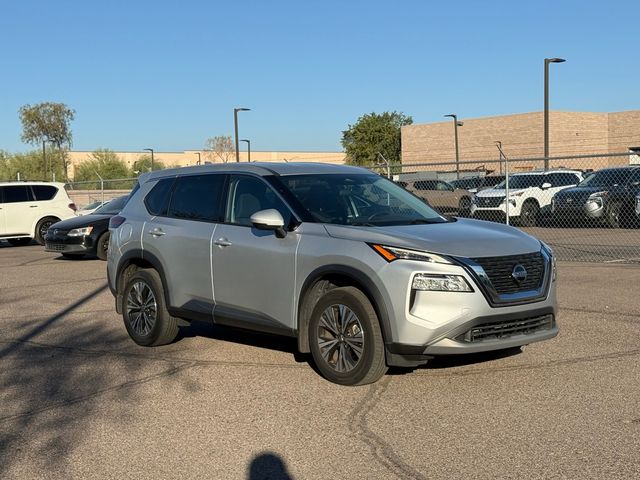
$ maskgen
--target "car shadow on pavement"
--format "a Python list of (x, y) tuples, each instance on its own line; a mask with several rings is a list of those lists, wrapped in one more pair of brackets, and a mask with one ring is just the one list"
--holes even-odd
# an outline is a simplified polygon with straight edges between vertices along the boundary
[(522, 347), (516, 347), (494, 351), (460, 355), (444, 355), (435, 357), (426, 364), (418, 367), (410, 368), (404, 368), (396, 367), (390, 368), (388, 374), (393, 375), (402, 375), (410, 373), (417, 370), (433, 370), (444, 369), (484, 363), (504, 358), (512, 357), (522, 353)]
[(265, 452), (253, 458), (249, 466), (249, 470), (247, 480), (293, 480), (293, 477), (289, 473), (285, 461), (277, 454), (270, 452)]

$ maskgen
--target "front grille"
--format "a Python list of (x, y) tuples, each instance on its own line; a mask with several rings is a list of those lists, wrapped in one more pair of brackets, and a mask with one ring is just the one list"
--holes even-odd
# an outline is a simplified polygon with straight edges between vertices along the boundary
[[(473, 258), (472, 260), (483, 268), (497, 293), (501, 295), (530, 291), (540, 289), (543, 280), (545, 264), (542, 254), (538, 252), (528, 254), (497, 257), (491, 257)], [(513, 278), (514, 269), (517, 265), (521, 265), (526, 271), (526, 279), (519, 282)]]
[(517, 320), (512, 320), (486, 323), (474, 326), (464, 333), (455, 338), (456, 340), (471, 343), (480, 342), (490, 340), (497, 340), (519, 335), (531, 334), (540, 331), (551, 329), (554, 325), (554, 316), (551, 314)]
[(47, 242), (45, 244), (45, 249), (49, 251), (56, 251), (60, 252), (64, 251), (66, 245), (62, 244), (58, 244)]
[(505, 197), (501, 196), (497, 197), (476, 197), (476, 206), (480, 208), (492, 208), (499, 207), (503, 202)]

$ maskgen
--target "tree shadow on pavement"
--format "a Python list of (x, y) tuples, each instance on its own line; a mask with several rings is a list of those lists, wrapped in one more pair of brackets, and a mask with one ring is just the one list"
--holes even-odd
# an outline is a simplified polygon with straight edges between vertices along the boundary
[(94, 312), (82, 313), (76, 310), (106, 290), (106, 283), (55, 314), (38, 321), (29, 319), (25, 322), (16, 324), (13, 337), (6, 335), (0, 342), (0, 426), (0, 478), (40, 478), (44, 475), (64, 478), (69, 456), (91, 430), (96, 412), (104, 407), (102, 396), (111, 392), (122, 397), (114, 403), (130, 410), (133, 406), (127, 405), (127, 398), (131, 392), (123, 387), (139, 384), (148, 363), (143, 365), (143, 359), (125, 356), (129, 341), (123, 329), (116, 328)]
[(293, 480), (293, 478), (288, 472), (285, 461), (277, 454), (270, 452), (265, 452), (255, 457), (251, 462), (249, 469), (247, 480)]

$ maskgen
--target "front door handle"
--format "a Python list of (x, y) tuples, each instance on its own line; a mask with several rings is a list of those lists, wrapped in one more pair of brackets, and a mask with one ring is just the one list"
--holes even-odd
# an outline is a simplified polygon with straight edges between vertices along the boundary
[(214, 241), (214, 244), (219, 246), (222, 247), (230, 246), (233, 244), (228, 239), (224, 238), (220, 238)]
[(165, 235), (165, 232), (158, 228), (155, 228), (147, 232), (153, 236), (157, 237)]

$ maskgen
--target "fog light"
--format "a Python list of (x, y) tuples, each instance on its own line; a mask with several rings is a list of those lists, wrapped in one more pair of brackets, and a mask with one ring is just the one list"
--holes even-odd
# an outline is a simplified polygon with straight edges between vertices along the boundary
[(464, 277), (456, 275), (443, 275), (423, 274), (421, 273), (414, 276), (412, 284), (412, 289), (416, 290), (431, 291), (471, 292), (474, 291)]

